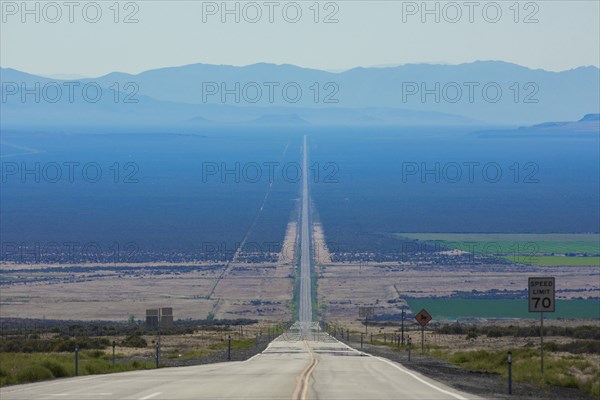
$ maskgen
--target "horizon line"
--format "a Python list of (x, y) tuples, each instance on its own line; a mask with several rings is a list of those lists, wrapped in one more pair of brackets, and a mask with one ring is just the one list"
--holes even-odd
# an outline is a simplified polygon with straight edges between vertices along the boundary
[(69, 80), (56, 77), (59, 76), (72, 76), (77, 77), (71, 79), (91, 79), (104, 77), (111, 74), (124, 74), (136, 76), (148, 72), (174, 68), (181, 68), (191, 66), (202, 65), (220, 67), (245, 68), (260, 65), (268, 65), (278, 67), (288, 66), (306, 70), (317, 71), (335, 74), (340, 74), (358, 69), (391, 69), (409, 66), (457, 66), (468, 65), (478, 63), (502, 63), (516, 66), (534, 71), (541, 71), (553, 73), (561, 73), (571, 71), (582, 68), (595, 68), (600, 70), (600, 67), (595, 65), (582, 65), (567, 69), (558, 71), (554, 71), (541, 68), (533, 68), (512, 62), (501, 60), (493, 60), (477, 60), (459, 63), (437, 62), (406, 63), (392, 64), (382, 64), (367, 66), (358, 66), (342, 69), (322, 69), (287, 63), (255, 62), (255, 63), (239, 65), (229, 64), (212, 64), (199, 62), (195, 63), (165, 66), (146, 69), (134, 73), (115, 70), (101, 75), (89, 76), (74, 72), (39, 73), (35, 73), (9, 66), (7, 67), (0, 65), (0, 70), (11, 69), (19, 72), (37, 76), (61, 80)]

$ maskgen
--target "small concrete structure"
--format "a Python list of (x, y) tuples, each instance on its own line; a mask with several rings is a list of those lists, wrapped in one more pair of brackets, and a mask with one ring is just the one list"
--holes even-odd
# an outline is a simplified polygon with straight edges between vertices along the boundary
[(146, 312), (146, 327), (149, 328), (158, 328), (159, 324), (159, 309), (147, 309)]
[(172, 327), (173, 325), (173, 309), (170, 307), (160, 308), (160, 326), (166, 328)]

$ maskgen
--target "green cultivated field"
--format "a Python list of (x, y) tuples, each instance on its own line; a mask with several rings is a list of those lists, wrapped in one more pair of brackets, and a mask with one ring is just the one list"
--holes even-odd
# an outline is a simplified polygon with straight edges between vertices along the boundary
[(594, 241), (598, 242), (600, 239), (600, 234), (528, 234), (530, 233), (520, 234), (490, 233), (396, 233), (397, 236), (408, 237), (420, 240), (429, 241), (485, 241), (489, 242), (496, 241), (503, 241), (526, 242), (530, 241), (545, 242), (585, 242)]
[(482, 255), (502, 257), (513, 262), (541, 266), (600, 266), (600, 234), (468, 234), (446, 233), (423, 234), (417, 233), (396, 233), (394, 237), (405, 237), (427, 242), (433, 242), (442, 246)]
[[(600, 267), (600, 257), (574, 257), (552, 256), (540, 256), (524, 257), (520, 256), (526, 260), (520, 262), (525, 263), (532, 265), (547, 266), (593, 266)], [(511, 261), (518, 262), (518, 257), (515, 261), (515, 257), (510, 257)]]
[[(540, 313), (529, 313), (527, 299), (466, 299), (444, 298), (425, 298), (421, 299), (407, 299), (414, 314), (424, 308), (436, 319), (448, 319), (470, 317), (495, 318), (538, 318)], [(545, 317), (552, 318), (589, 318), (596, 319), (600, 318), (600, 300), (588, 299), (584, 300), (557, 300), (556, 313), (544, 313)]]

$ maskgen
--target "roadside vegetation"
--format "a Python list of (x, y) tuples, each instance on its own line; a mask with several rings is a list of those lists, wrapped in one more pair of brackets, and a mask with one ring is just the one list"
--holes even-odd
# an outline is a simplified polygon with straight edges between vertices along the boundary
[[(79, 376), (156, 368), (155, 356), (158, 337), (155, 329), (145, 329), (143, 325), (133, 324), (96, 325), (92, 322), (54, 321), (55, 326), (33, 328), (30, 320), (23, 320), (17, 325), (14, 320), (6, 325), (3, 320), (0, 341), (0, 386), (28, 383), (75, 376), (75, 346), (79, 348)], [(252, 355), (287, 327), (286, 323), (268, 324), (250, 320), (178, 321), (172, 328), (161, 330), (159, 367), (193, 365), (215, 362), (227, 361), (228, 340), (230, 336), (232, 359), (244, 359)], [(112, 336), (94, 336), (111, 331)], [(113, 366), (113, 342), (115, 347), (115, 361)]]
[[(540, 372), (539, 326), (522, 324), (509, 325), (491, 324), (446, 324), (438, 326), (433, 331), (429, 325), (425, 332), (425, 355), (441, 359), (469, 371), (497, 374), (506, 380), (508, 375), (507, 352), (512, 351), (512, 372), (514, 382), (531, 384), (545, 390), (551, 391), (553, 387), (574, 388), (589, 396), (600, 399), (600, 327), (591, 320), (589, 325), (550, 325), (544, 327), (544, 375)], [(367, 353), (370, 345), (381, 346), (396, 354), (402, 354), (402, 362), (406, 361), (408, 345), (399, 343), (400, 334), (397, 321), (386, 323), (379, 321), (373, 322), (371, 334), (363, 337)], [(412, 337), (412, 357), (421, 358), (421, 331), (411, 323), (405, 325), (405, 338)], [(350, 342), (355, 345), (360, 342), (361, 333), (365, 328), (356, 329), (359, 325), (354, 325), (350, 332)], [(346, 327), (331, 323), (330, 330), (337, 332), (336, 337), (346, 340)]]
[[(74, 357), (73, 353), (4, 353), (0, 354), (0, 386), (40, 381), (49, 379), (75, 376)], [(79, 375), (86, 375), (128, 371), (152, 368), (154, 364), (137, 361), (115, 363), (114, 368), (110, 356), (101, 350), (79, 351)]]
[[(552, 385), (561, 387), (576, 388), (587, 394), (600, 398), (600, 366), (586, 359), (580, 355), (553, 354), (553, 347), (547, 346), (543, 376), (540, 369), (540, 349), (512, 349), (512, 355), (513, 361), (512, 370), (513, 379), (517, 382), (533, 383), (541, 387)], [(492, 351), (484, 350), (451, 352), (445, 349), (437, 349), (430, 351), (430, 355), (442, 358), (454, 364), (471, 371), (497, 373), (506, 378), (508, 374), (507, 363), (507, 351)], [(600, 342), (596, 341), (594, 345), (598, 346)]]
[[(510, 325), (506, 326), (486, 325), (448, 324), (437, 327), (436, 332), (440, 334), (469, 335), (476, 337), (483, 335), (490, 337), (539, 337), (540, 331), (539, 326), (526, 326)], [(568, 326), (551, 326), (544, 326), (544, 336), (561, 336), (576, 339), (591, 339), (596, 341), (600, 341), (600, 329), (596, 326), (592, 325)]]

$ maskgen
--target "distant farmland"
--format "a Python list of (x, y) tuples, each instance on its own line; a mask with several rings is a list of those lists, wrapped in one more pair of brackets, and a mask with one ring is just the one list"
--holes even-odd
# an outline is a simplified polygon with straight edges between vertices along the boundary
[[(491, 318), (538, 318), (540, 313), (528, 313), (527, 299), (468, 299), (446, 298), (419, 298), (417, 299), (407, 299), (408, 303), (414, 314), (424, 308), (436, 319), (449, 319), (470, 317)], [(556, 313), (544, 313), (547, 318), (587, 318), (596, 319), (600, 318), (600, 300), (594, 299), (586, 300), (557, 300)]]
[(525, 263), (532, 265), (547, 266), (591, 266), (600, 267), (600, 257), (572, 257), (550, 256), (534, 256), (528, 258)]
[(481, 255), (502, 257), (516, 263), (541, 266), (600, 266), (600, 234), (473, 234), (451, 233), (396, 233), (393, 237), (402, 237), (414, 239), (426, 242), (433, 242), (440, 246), (464, 251)]

